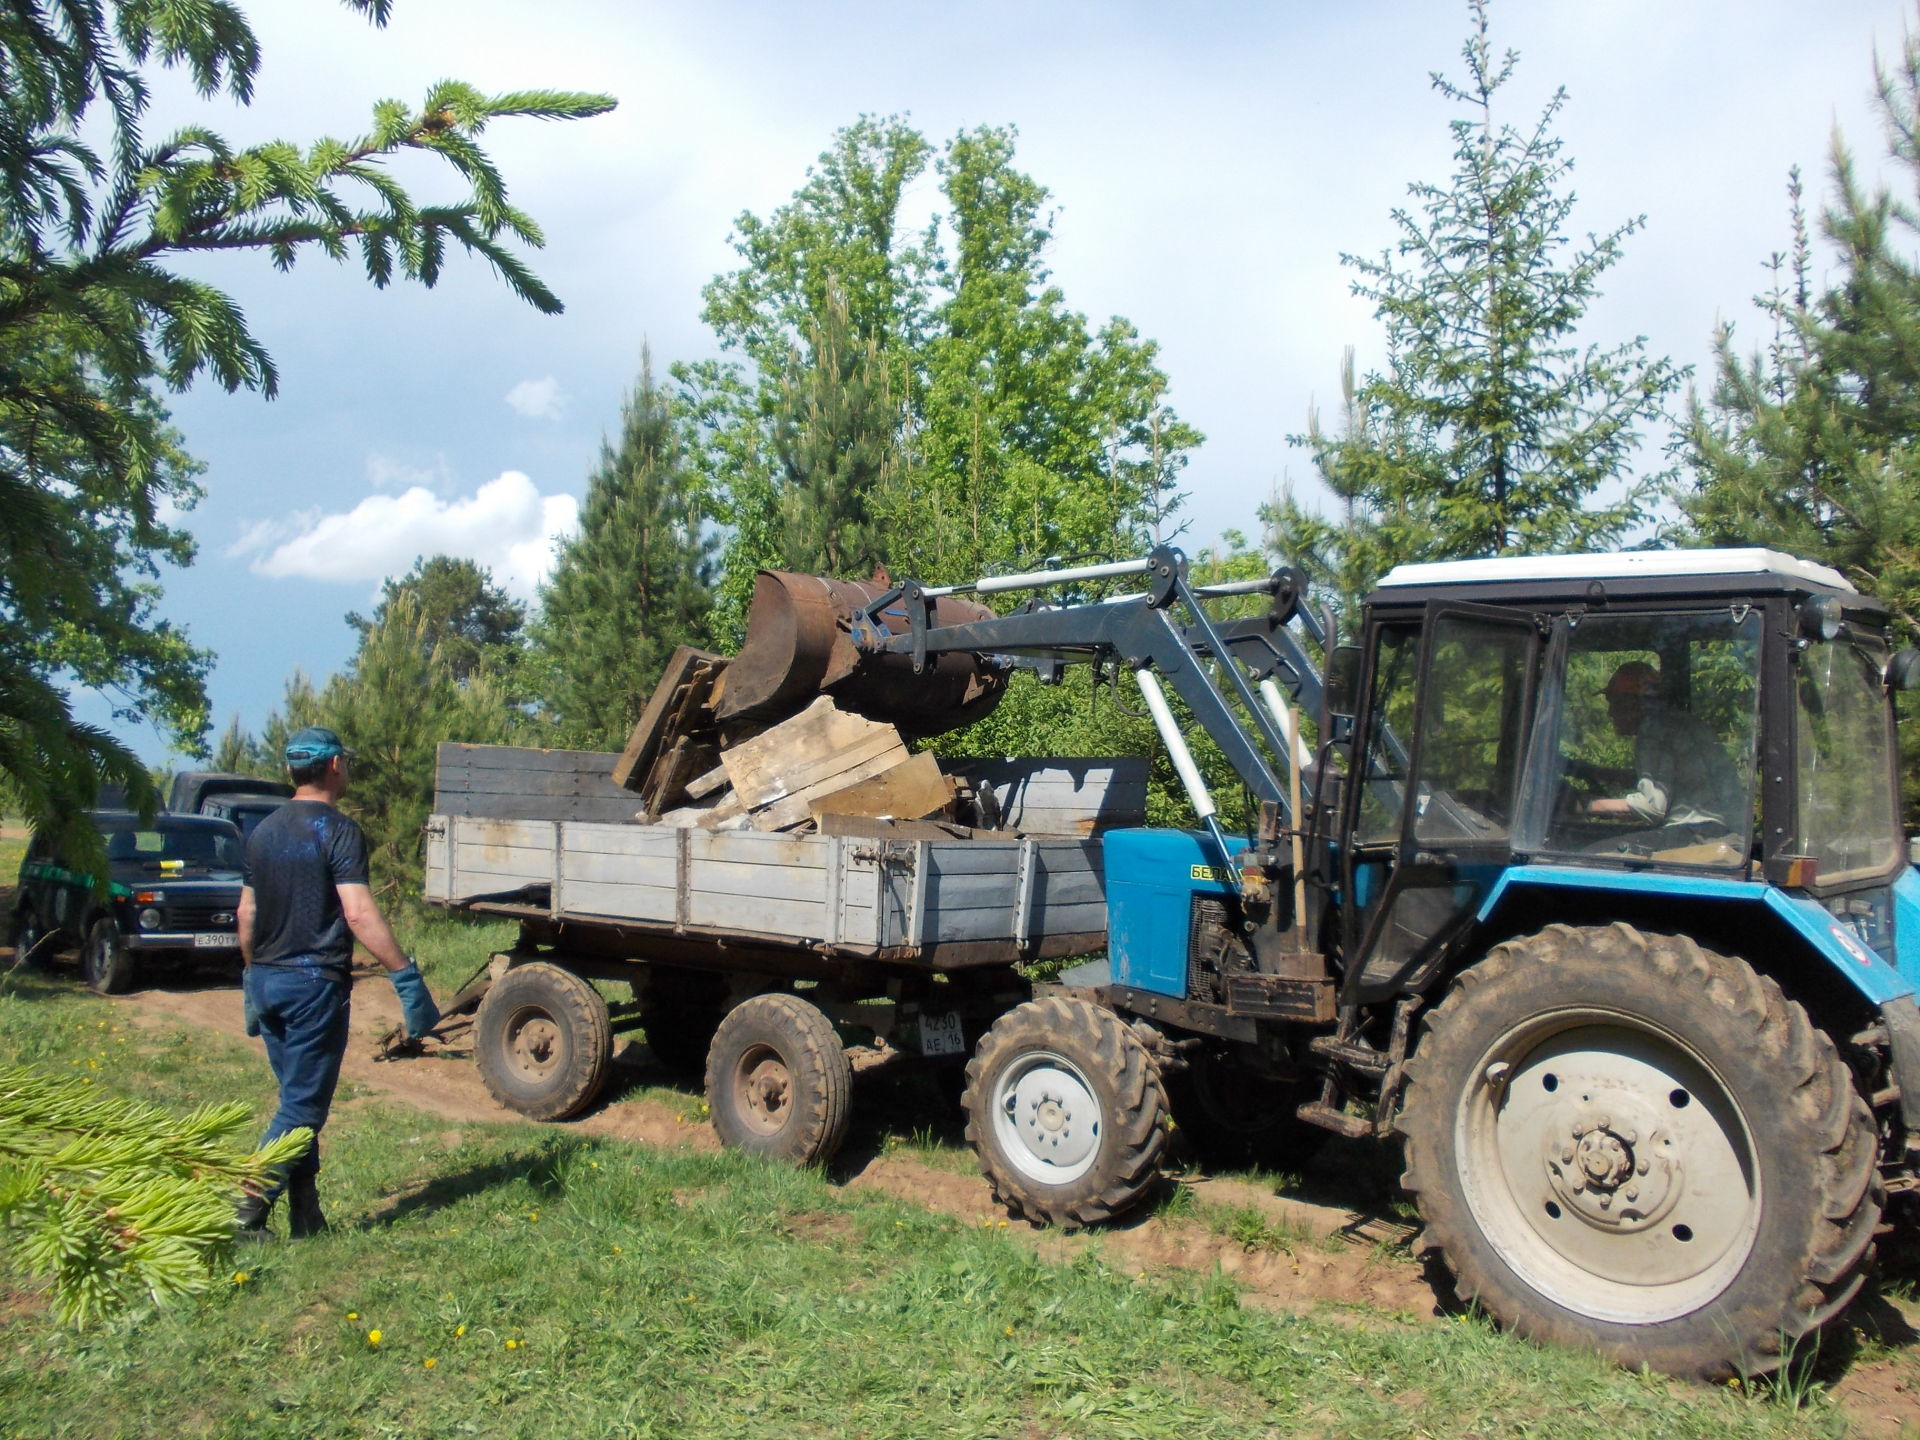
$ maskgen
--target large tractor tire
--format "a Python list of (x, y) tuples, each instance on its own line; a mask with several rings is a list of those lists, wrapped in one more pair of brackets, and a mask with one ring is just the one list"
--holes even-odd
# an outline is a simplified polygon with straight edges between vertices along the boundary
[(101, 994), (120, 994), (131, 988), (135, 977), (137, 961), (111, 918), (103, 916), (95, 920), (89, 930), (82, 953), (82, 965), (84, 976), (90, 988)]
[(1882, 1208), (1872, 1116), (1829, 1037), (1768, 977), (1682, 937), (1645, 934), (1621, 923), (1604, 929), (1558, 926), (1499, 946), (1462, 976), (1430, 1016), (1412, 1061), (1400, 1127), (1406, 1138), (1405, 1186), (1417, 1196), (1428, 1248), (1441, 1254), (1463, 1297), (1477, 1300), (1501, 1323), (1536, 1340), (1599, 1351), (1620, 1363), (1705, 1379), (1766, 1372), (1780, 1365), (1797, 1340), (1837, 1314), (1858, 1290)]
[(782, 992), (754, 996), (731, 1010), (713, 1037), (706, 1068), (706, 1088), (712, 1123), (721, 1140), (733, 1149), (800, 1166), (824, 1163), (836, 1153), (845, 1139), (850, 1116), (852, 1079), (850, 1061), (832, 1024), (820, 1009), (796, 995)]
[(1002, 1016), (982, 1039), (967, 1067), (966, 1134), (997, 1199), (1015, 1214), (1040, 1223), (1085, 1226), (1104, 1221), (1132, 1206), (1158, 1182), (1168, 1136), (1168, 1108), (1157, 1066), (1138, 1038), (1115, 1013), (1077, 999), (1051, 997), (1022, 1005)]
[(475, 1060), (488, 1091), (499, 1104), (536, 1120), (550, 1121), (572, 1117), (592, 1103), (604, 1084), (614, 1047), (607, 1004), (589, 982), (550, 962), (534, 962), (512, 968), (488, 989), (475, 1021)]

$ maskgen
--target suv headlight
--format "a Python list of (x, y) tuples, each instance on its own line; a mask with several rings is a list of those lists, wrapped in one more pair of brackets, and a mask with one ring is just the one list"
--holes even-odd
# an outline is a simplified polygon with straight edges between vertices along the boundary
[(138, 924), (141, 929), (147, 931), (158, 930), (161, 926), (163, 917), (158, 909), (149, 907), (141, 910), (138, 916)]

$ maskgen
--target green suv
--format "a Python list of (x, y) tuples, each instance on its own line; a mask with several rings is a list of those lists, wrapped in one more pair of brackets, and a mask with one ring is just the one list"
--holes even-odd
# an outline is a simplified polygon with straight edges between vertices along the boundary
[(91, 815), (108, 856), (109, 882), (104, 893), (95, 886), (95, 876), (76, 869), (44, 836), (33, 838), (21, 867), (12, 924), (17, 954), (80, 947), (87, 984), (104, 994), (128, 990), (139, 967), (157, 961), (178, 964), (210, 953), (238, 959), (237, 911), (242, 883), (244, 840), (231, 821), (204, 816), (161, 814), (148, 824), (129, 812), (97, 811)]

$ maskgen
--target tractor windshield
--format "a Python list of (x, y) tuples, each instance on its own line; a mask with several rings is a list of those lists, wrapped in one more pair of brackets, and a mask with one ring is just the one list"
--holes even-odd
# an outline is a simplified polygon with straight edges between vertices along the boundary
[(1890, 708), (1882, 678), (1887, 656), (1881, 647), (1856, 637), (1809, 645), (1795, 656), (1797, 812), (1797, 851), (1818, 863), (1817, 884), (1882, 874), (1894, 866), (1900, 847)]
[(1747, 862), (1751, 842), (1761, 620), (1758, 611), (1744, 607), (1703, 613), (1591, 615), (1563, 621), (1554, 648), (1555, 663), (1541, 711), (1543, 732), (1530, 769), (1531, 819), (1519, 847), (1540, 853), (1690, 866), (1735, 867)]

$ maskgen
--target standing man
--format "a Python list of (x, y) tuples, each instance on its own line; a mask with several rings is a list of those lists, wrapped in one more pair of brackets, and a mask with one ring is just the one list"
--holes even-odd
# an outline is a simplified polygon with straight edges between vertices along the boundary
[(335, 807), (347, 788), (350, 753), (331, 729), (306, 726), (291, 737), (284, 752), (295, 795), (258, 825), (249, 838), (237, 924), (245, 967), (243, 984), (248, 1034), (262, 1036), (279, 1090), (278, 1107), (262, 1143), (304, 1126), (314, 1131), (314, 1143), (273, 1189), (243, 1198), (238, 1210), (241, 1236), (264, 1237), (272, 1205), (284, 1187), (289, 1199), (289, 1230), (298, 1239), (327, 1229), (318, 1201), (319, 1133), (326, 1123), (348, 1040), (352, 950), (355, 939), (386, 967), (401, 1002), (407, 1033), (420, 1036), (438, 1022), (439, 1012), (416, 965), (399, 947), (370, 890), (366, 845), (359, 826)]

